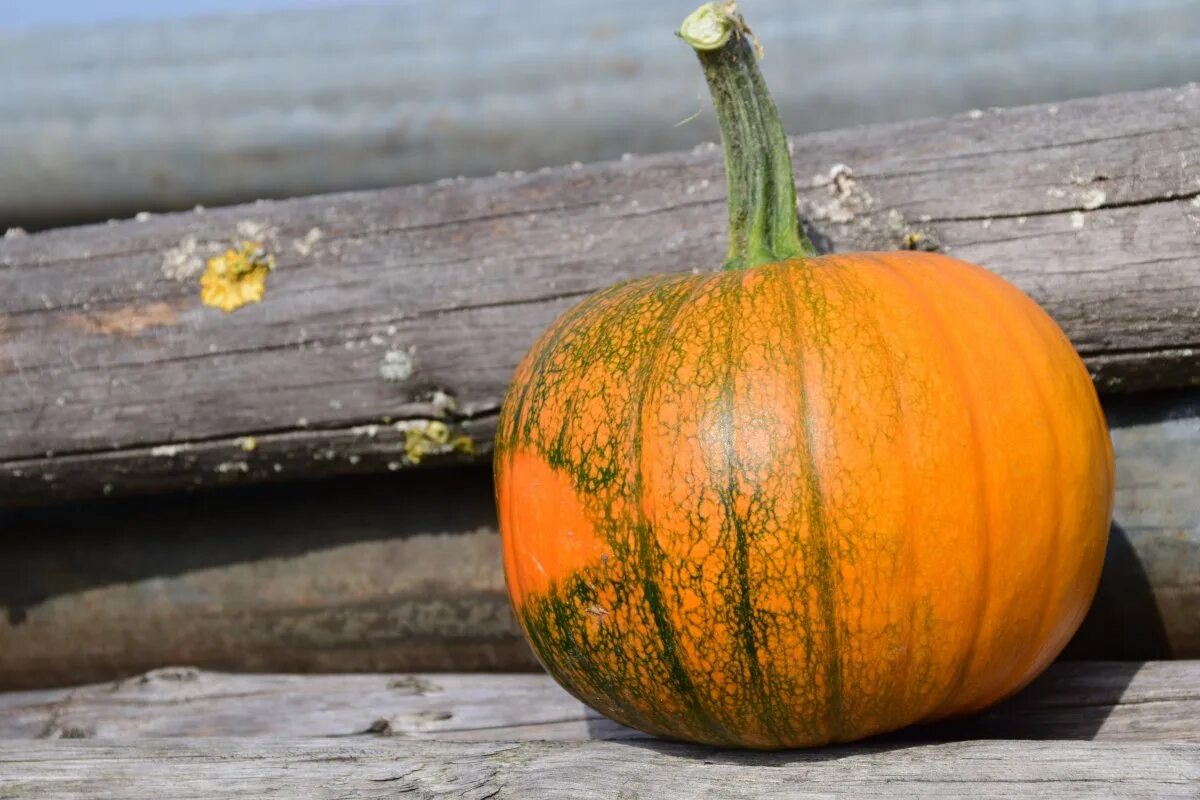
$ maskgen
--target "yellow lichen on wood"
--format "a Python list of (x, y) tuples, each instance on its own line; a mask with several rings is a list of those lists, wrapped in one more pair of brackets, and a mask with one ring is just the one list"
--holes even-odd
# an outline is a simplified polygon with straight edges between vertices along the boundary
[(230, 313), (246, 304), (260, 302), (264, 294), (267, 275), (275, 265), (274, 257), (267, 252), (260, 241), (244, 240), (239, 248), (230, 248), (223, 253), (208, 259), (206, 269), (200, 280), (201, 289), (200, 298), (203, 303)]
[(396, 424), (396, 429), (404, 433), (404, 451), (405, 461), (410, 464), (420, 464), (426, 456), (453, 453), (474, 454), (474, 441), (464, 433), (453, 437), (450, 427), (445, 423), (437, 420), (423, 421), (404, 421)]

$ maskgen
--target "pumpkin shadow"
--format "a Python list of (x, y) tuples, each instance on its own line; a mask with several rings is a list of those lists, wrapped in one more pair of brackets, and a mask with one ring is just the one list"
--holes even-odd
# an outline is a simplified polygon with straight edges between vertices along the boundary
[(1102, 663), (1060, 663), (1020, 693), (983, 712), (957, 720), (916, 726), (858, 742), (807, 749), (771, 751), (734, 750), (654, 739), (603, 718), (588, 718), (590, 738), (612, 740), (627, 746), (641, 748), (676, 757), (690, 758), (708, 763), (766, 767), (809, 762), (819, 762), (872, 753), (890, 752), (930, 745), (993, 740), (1094, 740), (1127, 688), (1142, 666), (1142, 662), (1112, 662)]
[(850, 744), (839, 744), (805, 750), (763, 751), (738, 751), (655, 739), (597, 715), (588, 717), (589, 738), (619, 741), (629, 745), (720, 763), (766, 766), (803, 761), (818, 761), (933, 744), (985, 740), (1094, 740), (1098, 735), (1145, 662), (1068, 662), (1058, 663), (1018, 694), (988, 709), (961, 719), (915, 726)]
[[(1170, 638), (1139, 548), (1146, 550), (1169, 547), (1171, 543), (1161, 541), (1162, 537), (1150, 536), (1137, 543), (1120, 523), (1112, 522), (1101, 580), (1091, 607), (1079, 629), (1060, 657), (1061, 660), (1103, 659), (1108, 660), (1160, 660), (1174, 657)], [(1148, 556), (1159, 563), (1166, 563), (1169, 556), (1159, 553)]]

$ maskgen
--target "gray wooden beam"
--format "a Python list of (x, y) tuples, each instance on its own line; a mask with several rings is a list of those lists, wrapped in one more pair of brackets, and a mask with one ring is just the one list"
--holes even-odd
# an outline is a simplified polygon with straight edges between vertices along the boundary
[[(400, 469), (415, 462), (408, 445), (428, 443), (431, 421), (472, 439), (475, 454), (486, 455), (497, 409), (516, 360), (556, 315), (585, 294), (618, 280), (651, 272), (715, 268), (723, 251), (723, 178), (716, 147), (690, 152), (410, 188), (307, 198), (43, 233), (0, 240), (0, 502), (37, 502), (67, 497)], [(794, 139), (802, 211), (817, 241), (828, 250), (891, 249), (913, 243), (982, 263), (1032, 294), (1062, 325), (1106, 392), (1194, 385), (1200, 380), (1200, 87), (1196, 86), (808, 135)], [(207, 257), (244, 238), (261, 239), (277, 259), (263, 303), (226, 314), (199, 303), (196, 274)]]
[(138, 741), (38, 740), (0, 745), (0, 792), (27, 800), (136, 800), (165, 797), (189, 800), (231, 795), (312, 800), (365, 800), (369, 798), (460, 798), (464, 800), (521, 800), (536, 798), (651, 800), (688, 797), (811, 798), (1017, 798), (1048, 796), (1065, 799), (1146, 797), (1193, 800), (1200, 775), (1200, 744), (1179, 742), (1013, 741), (877, 744), (768, 754), (716, 750), (662, 742), (498, 742), (472, 743), (404, 740), (327, 742), (307, 740), (151, 739)]
[[(645, 734), (610, 721), (568, 694), (544, 673), (510, 674), (477, 673), (333, 675), (237, 675), (171, 666), (113, 683), (49, 690), (0, 693), (0, 740), (43, 738), (148, 739), (172, 737), (220, 737), (291, 738), (369, 736), (446, 741), (573, 741), (650, 738)], [(907, 729), (893, 738), (913, 741), (955, 739), (1083, 739), (1115, 742), (1170, 741), (1200, 743), (1200, 661), (1096, 662), (1059, 663), (1016, 697), (962, 721)]]
[[(5, 555), (0, 574), (0, 688), (67, 685), (126, 676), (158, 666), (185, 663), (213, 669), (289, 672), (537, 669), (510, 609), (504, 586), (490, 475), (482, 466), (286, 485), (231, 488), (202, 493), (98, 500), (46, 507), (0, 510)], [(1093, 608), (1066, 654), (1075, 659), (1200, 658), (1200, 495), (1194, 489), (1200, 469), (1200, 395), (1192, 394), (1107, 399), (1118, 469), (1115, 514), (1104, 571)]]

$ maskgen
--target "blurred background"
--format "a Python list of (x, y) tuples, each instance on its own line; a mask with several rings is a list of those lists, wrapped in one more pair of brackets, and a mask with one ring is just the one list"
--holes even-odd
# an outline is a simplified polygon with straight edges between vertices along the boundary
[[(0, 13), (0, 225), (37, 228), (127, 216), (137, 213), (477, 175), (681, 148), (718, 138), (692, 54), (670, 36), (689, 4), (624, 0), (523, 3), (506, 0), (401, 0), (368, 4), (313, 0), (3, 0)], [(1185, 83), (1200, 75), (1200, 2), (1184, 0), (747, 0), (742, 4), (767, 48), (763, 67), (791, 133)]]

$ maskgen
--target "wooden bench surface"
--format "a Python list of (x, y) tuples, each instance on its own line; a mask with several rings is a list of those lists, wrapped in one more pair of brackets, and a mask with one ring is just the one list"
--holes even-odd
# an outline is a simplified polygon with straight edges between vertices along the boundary
[(662, 742), (608, 721), (572, 698), (544, 674), (232, 675), (178, 667), (159, 670), (112, 684), (0, 694), (0, 798), (141, 797), (463, 798), (872, 797), (1198, 797), (1200, 776), (1200, 661), (1059, 663), (1020, 695), (969, 720), (918, 728), (859, 744), (779, 753), (741, 752)]

